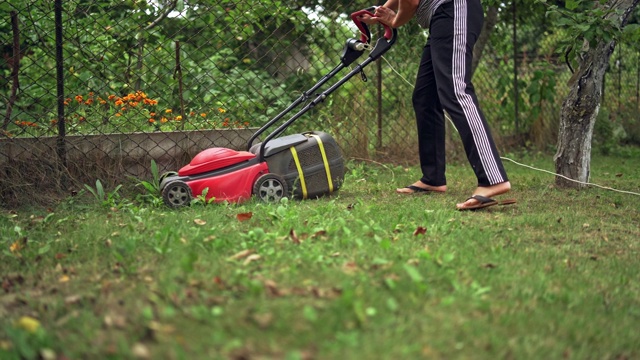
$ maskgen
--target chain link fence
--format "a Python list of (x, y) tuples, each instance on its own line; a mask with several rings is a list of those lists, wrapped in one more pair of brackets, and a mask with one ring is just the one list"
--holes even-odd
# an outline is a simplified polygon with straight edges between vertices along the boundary
[[(68, 191), (99, 179), (119, 184), (131, 177), (148, 179), (151, 160), (157, 163), (162, 171), (180, 169), (198, 152), (209, 147), (228, 147), (244, 151), (252, 134), (338, 65), (346, 39), (360, 37), (347, 13), (372, 5), (364, 2), (300, 1), (286, 5), (274, 0), (237, 1), (137, 0), (75, 0), (65, 1), (23, 0), (0, 3), (2, 60), (0, 64), (0, 115), (0, 198), (3, 205), (13, 205), (27, 198), (43, 197), (50, 189)], [(415, 127), (411, 99), (412, 85), (426, 35), (414, 22), (400, 29), (398, 42), (388, 54), (365, 69), (363, 77), (355, 77), (289, 128), (286, 133), (320, 130), (333, 134), (347, 158), (406, 163), (417, 162)], [(473, 79), (484, 110), (500, 146), (554, 146), (561, 105), (571, 74), (554, 50), (528, 49), (518, 42), (517, 20), (512, 24), (502, 23), (494, 29)], [(601, 133), (640, 140), (638, 128), (640, 70), (637, 46), (617, 46), (607, 78), (601, 117), (608, 119)], [(450, 131), (449, 151), (454, 155), (461, 154), (455, 131)]]

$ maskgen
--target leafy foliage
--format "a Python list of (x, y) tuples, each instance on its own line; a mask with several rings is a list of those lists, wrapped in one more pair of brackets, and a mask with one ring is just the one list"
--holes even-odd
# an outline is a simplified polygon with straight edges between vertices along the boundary
[(552, 19), (553, 23), (561, 29), (566, 30), (567, 39), (564, 44), (566, 57), (573, 62), (588, 47), (594, 48), (598, 42), (606, 43), (619, 40), (624, 36), (629, 39), (639, 36), (637, 23), (623, 31), (619, 18), (623, 11), (608, 5), (607, 1), (602, 0), (597, 2), (582, 0), (566, 0), (564, 8), (546, 0), (536, 0), (547, 6), (547, 16)]

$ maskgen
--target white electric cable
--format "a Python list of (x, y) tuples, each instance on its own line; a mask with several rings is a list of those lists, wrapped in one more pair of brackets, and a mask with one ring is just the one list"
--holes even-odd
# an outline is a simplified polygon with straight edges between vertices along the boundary
[(609, 190), (622, 193), (640, 196), (640, 193), (638, 193), (627, 191), (615, 189), (610, 187), (602, 186), (597, 184), (575, 180), (565, 176), (546, 170), (537, 168), (527, 165), (519, 163), (509, 158), (501, 157), (501, 159), (510, 161), (518, 165), (523, 167), (557, 176), (569, 181), (585, 185), (597, 187), (602, 189)]

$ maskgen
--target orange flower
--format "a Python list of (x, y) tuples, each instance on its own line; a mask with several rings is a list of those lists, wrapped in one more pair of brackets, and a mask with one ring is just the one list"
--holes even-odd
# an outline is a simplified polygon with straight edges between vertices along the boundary
[(162, 122), (160, 123), (164, 123), (168, 122), (168, 119), (166, 117), (162, 117), (160, 121)]
[(115, 105), (118, 106), (119, 106), (123, 105), (124, 101), (123, 103), (122, 99), (119, 99), (115, 101)]
[(172, 113), (172, 109), (167, 109), (166, 108), (165, 113), (169, 114)]
[(178, 115), (179, 116), (176, 116), (175, 120), (177, 121), (181, 121), (182, 120), (182, 116)]
[(39, 126), (35, 123), (27, 121), (15, 121), (14, 123), (19, 126), (22, 127), (36, 127)]
[(83, 102), (83, 98), (82, 95), (77, 95), (76, 94), (75, 99), (78, 103), (82, 103)]
[(191, 116), (195, 116), (197, 114), (193, 111), (192, 111), (188, 114)]
[(200, 115), (201, 117), (205, 117), (208, 115), (205, 113), (201, 113)]
[(117, 97), (114, 95), (109, 95), (108, 98), (108, 100), (112, 101), (113, 100)]
[(90, 105), (92, 104), (94, 100), (91, 98), (89, 100), (88, 98), (85, 102), (86, 105)]
[(218, 108), (218, 111), (221, 113), (225, 113), (226, 111), (226, 110), (222, 108)]
[(115, 115), (116, 117), (120, 117), (122, 115), (120, 113), (116, 113)]
[(152, 124), (155, 123), (155, 119), (152, 119), (152, 118), (147, 121)]
[(151, 112), (149, 115), (152, 117), (156, 116), (156, 113), (155, 112)]

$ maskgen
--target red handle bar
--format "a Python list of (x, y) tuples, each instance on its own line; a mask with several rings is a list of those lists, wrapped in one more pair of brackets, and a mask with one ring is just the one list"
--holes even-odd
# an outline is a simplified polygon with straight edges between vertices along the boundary
[[(361, 41), (368, 43), (370, 39), (368, 40), (364, 34), (369, 33), (365, 26), (358, 18), (360, 16), (366, 14), (370, 15), (372, 18), (376, 16), (368, 10), (361, 10), (351, 14), (351, 18), (354, 22), (361, 32)], [(391, 40), (393, 31), (391, 27), (386, 24), (380, 23), (384, 27), (385, 31), (384, 37), (388, 40)]]

